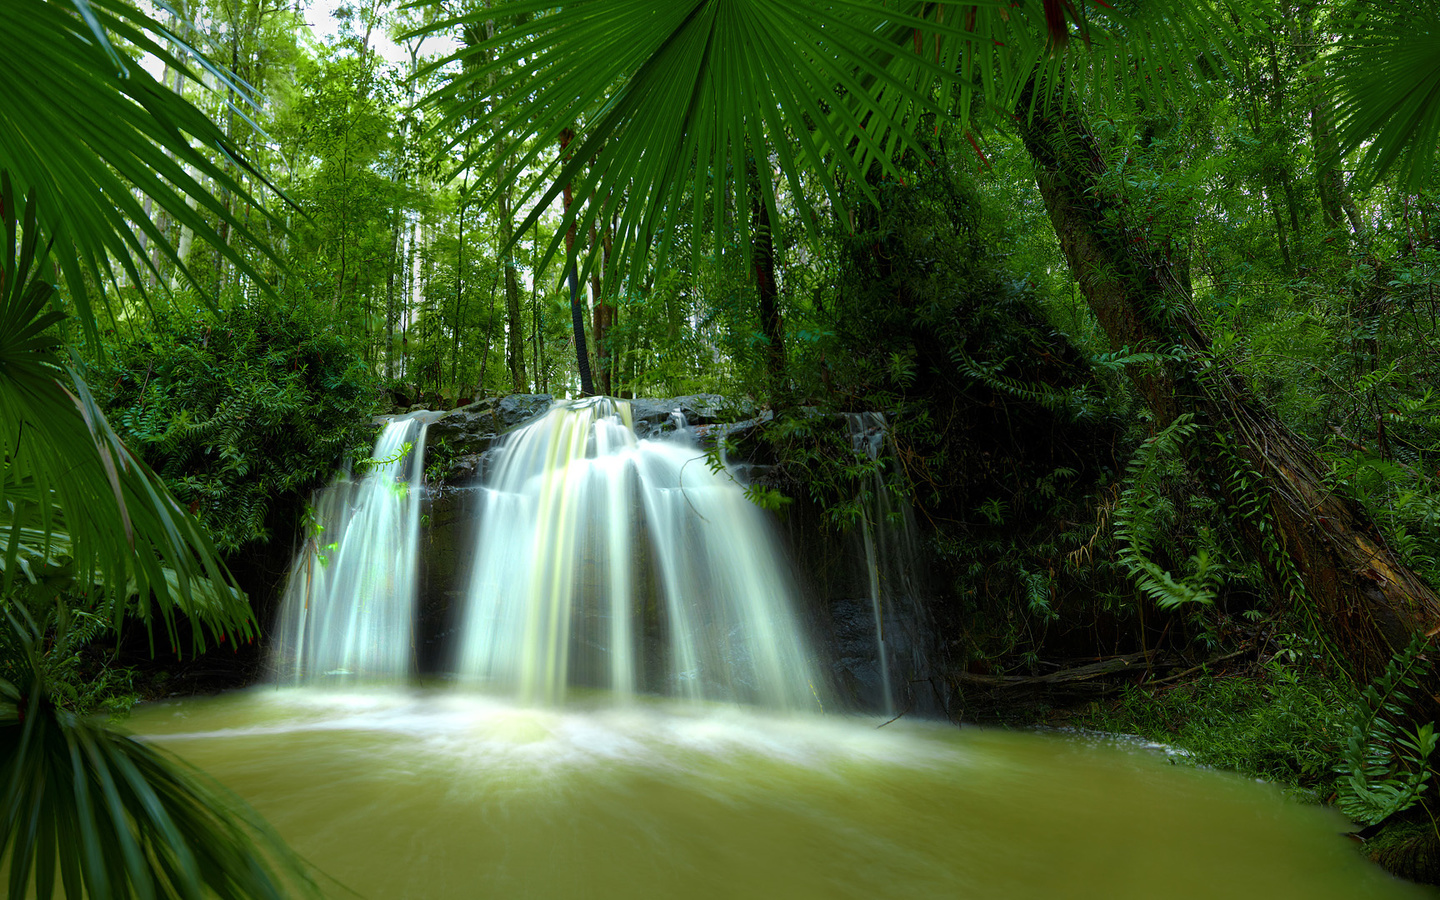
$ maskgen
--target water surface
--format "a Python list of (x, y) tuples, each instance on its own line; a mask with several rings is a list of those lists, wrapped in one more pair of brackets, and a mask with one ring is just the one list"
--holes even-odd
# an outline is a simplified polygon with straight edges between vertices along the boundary
[(129, 725), (208, 771), (255, 805), (303, 855), (332, 877), (327, 895), (381, 898), (913, 898), (1398, 898), (1435, 896), (1367, 864), (1341, 834), (1349, 825), (1336, 813), (1287, 801), (1274, 786), (1171, 764), (1162, 753), (1111, 741), (900, 721), (878, 730), (880, 720), (767, 714), (744, 709), (647, 703), (536, 709), (471, 694), (436, 691), (337, 693), (272, 688), (140, 708)]

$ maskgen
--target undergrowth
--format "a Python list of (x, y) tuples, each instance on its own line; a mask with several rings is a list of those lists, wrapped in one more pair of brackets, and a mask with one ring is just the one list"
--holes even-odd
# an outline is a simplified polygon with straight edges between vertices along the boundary
[(372, 430), (368, 420), (376, 402), (373, 378), (354, 346), (301, 309), (267, 301), (240, 302), (216, 315), (166, 315), (128, 340), (117, 340), (110, 349), (108, 362), (91, 364), (86, 373), (117, 431), (164, 479), (179, 501), (200, 518), (223, 553), (231, 554), (248, 544), (269, 541), (274, 506), (297, 502), (329, 478), (349, 451), (368, 446)]
[(1334, 795), (1337, 777), (1335, 769), (1347, 737), (1347, 715), (1359, 698), (1351, 687), (1277, 657), (1234, 674), (1208, 675), (1169, 687), (1131, 686), (1110, 704), (1092, 704), (1090, 711), (1073, 721), (1080, 727), (1136, 735), (1178, 748), (1196, 765), (1229, 770), (1270, 781), (1323, 801)]

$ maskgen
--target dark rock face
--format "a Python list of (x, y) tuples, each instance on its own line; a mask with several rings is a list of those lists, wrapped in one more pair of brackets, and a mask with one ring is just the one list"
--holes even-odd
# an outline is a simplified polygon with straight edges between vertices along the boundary
[(416, 646), (418, 661), (421, 671), (449, 671), (452, 661), (445, 656), (449, 643), (446, 639), (455, 625), (453, 612), (459, 609), (468, 588), (469, 577), (468, 560), (473, 556), (478, 505), (477, 488), (441, 486), (427, 490), (422, 508), (423, 526), (420, 541), (420, 554)]
[[(781, 524), (795, 568), (814, 643), (831, 674), (833, 691), (845, 707), (878, 714), (886, 710), (884, 679), (880, 661), (875, 609), (864, 547), (859, 530), (841, 532), (827, 521), (823, 510), (807, 497), (797, 497), (787, 508)], [(931, 717), (946, 717), (949, 692), (934, 663), (938, 657), (928, 611), (933, 599), (924, 571), (925, 558), (908, 560), (910, 591), (888, 593), (879, 605), (890, 684), (892, 713)], [(753, 466), (750, 477), (763, 482), (766, 466)]]
[(426, 440), (427, 454), (443, 442), (452, 458), (459, 458), (487, 451), (498, 436), (545, 413), (553, 402), (551, 394), (536, 395), (512, 395), (499, 398), (487, 398), (445, 413), (429, 427)]
[(753, 403), (731, 401), (718, 394), (699, 394), (666, 399), (637, 399), (630, 401), (635, 431), (642, 439), (655, 438), (674, 431), (680, 424), (677, 414), (692, 428), (737, 421), (754, 415)]

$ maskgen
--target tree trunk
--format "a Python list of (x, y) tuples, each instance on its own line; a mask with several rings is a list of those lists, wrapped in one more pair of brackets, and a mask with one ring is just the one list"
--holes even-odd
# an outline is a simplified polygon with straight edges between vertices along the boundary
[[(592, 270), (591, 283), (593, 306), (593, 334), (596, 347), (596, 365), (599, 393), (606, 396), (613, 396), (612, 355), (610, 328), (613, 322), (614, 307), (606, 301), (606, 290), (614, 290), (610, 282), (612, 275), (609, 265), (611, 239), (608, 232), (603, 236), (602, 265)], [(597, 229), (592, 225), (590, 236), (593, 245), (599, 239)]]
[(759, 168), (753, 156), (748, 161), (753, 187), (751, 198), (752, 272), (758, 295), (758, 311), (761, 333), (765, 340), (765, 367), (772, 407), (778, 409), (788, 404), (788, 381), (785, 355), (783, 321), (779, 303), (778, 286), (776, 281), (773, 242), (773, 223), (759, 190)]
[[(1359, 503), (1335, 493), (1328, 482), (1328, 469), (1309, 444), (1256, 400), (1241, 376), (1215, 357), (1192, 312), (1188, 287), (1171, 262), (1153, 257), (1140, 230), (1129, 228), (1123, 199), (1104, 192), (1101, 178), (1107, 167), (1078, 107), (1061, 101), (1040, 104), (1029, 118), (1029, 90), (1016, 108), (1022, 139), (1034, 162), (1038, 185), (1065, 257), (1090, 306), (1114, 345), (1157, 352), (1174, 357), (1165, 367), (1134, 368), (1130, 374), (1161, 426), (1188, 412), (1206, 429), (1210, 444), (1193, 459), (1219, 497), (1237, 531), (1262, 564), (1276, 593), (1305, 598), (1358, 679), (1372, 680), (1417, 631), (1432, 636), (1440, 627), (1440, 598), (1395, 556)], [(1434, 685), (1426, 685), (1432, 710), (1438, 706)]]
[(509, 189), (507, 188), (501, 192), (498, 202), (501, 233), (501, 244), (509, 249), (503, 261), (508, 325), (507, 358), (513, 390), (519, 394), (529, 390), (524, 349), (524, 323), (521, 312), (519, 287), (514, 262), (516, 248), (512, 246), (513, 234)]
[(532, 316), (532, 346), (534, 362), (533, 369), (537, 393), (546, 393), (546, 380), (541, 358), (544, 332), (539, 300), (537, 295), (540, 274), (537, 270), (539, 237), (537, 222), (532, 231), (532, 251), (530, 256), (531, 284), (530, 304)]
[[(581, 396), (593, 396), (595, 392), (589, 362), (585, 331), (585, 317), (584, 302), (579, 290), (578, 272), (574, 252), (575, 225), (572, 220), (565, 237), (568, 263), (567, 280), (569, 288), (573, 330), (578, 370), (581, 386)], [(567, 183), (563, 191), (563, 201), (566, 214), (570, 211), (573, 201), (572, 186)], [(560, 135), (562, 155), (575, 135), (566, 128)]]
[(464, 230), (466, 199), (466, 183), (462, 180), (459, 196), (457, 235), (457, 256), (455, 276), (455, 308), (452, 333), (453, 341), (450, 379), (452, 386), (458, 383), (458, 367), (464, 279), (464, 269), (463, 254), (465, 242)]
[[(1264, 204), (1271, 213), (1276, 229), (1277, 242), (1284, 271), (1293, 278), (1296, 270), (1291, 253), (1289, 239), (1275, 193), (1275, 185), (1270, 183), (1270, 173), (1266, 171), (1260, 186)], [(1247, 109), (1253, 134), (1258, 138), (1265, 137), (1265, 127), (1260, 108), (1260, 90), (1248, 60), (1242, 60), (1242, 70), (1245, 81), (1245, 89), (1248, 96)], [(1271, 92), (1272, 104), (1278, 104), (1277, 93)], [(1273, 76), (1278, 79), (1278, 69)]]
[(1361, 216), (1340, 170), (1340, 154), (1332, 118), (1329, 93), (1324, 86), (1323, 63), (1319, 57), (1315, 19), (1318, 4), (1310, 3), (1300, 10), (1300, 44), (1306, 49), (1303, 53), (1310, 106), (1309, 114), (1317, 181), (1317, 190), (1327, 228), (1340, 228), (1347, 219), (1355, 236), (1362, 241), (1368, 238), (1368, 228)]

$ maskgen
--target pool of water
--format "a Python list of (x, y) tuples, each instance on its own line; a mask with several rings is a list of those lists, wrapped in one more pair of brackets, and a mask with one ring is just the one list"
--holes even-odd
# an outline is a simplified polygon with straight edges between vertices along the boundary
[(379, 898), (869, 898), (1395, 898), (1436, 896), (1392, 877), (1363, 860), (1342, 833), (1350, 826), (1339, 814), (1289, 801), (1272, 785), (1172, 764), (1164, 754), (1123, 742), (900, 721), (878, 729), (879, 719), (774, 715), (728, 707), (699, 708), (659, 703), (528, 708), (481, 696), (440, 690), (350, 693), (267, 689), (141, 707), (127, 726), (203, 768), (257, 807), (322, 873), (327, 896)]

